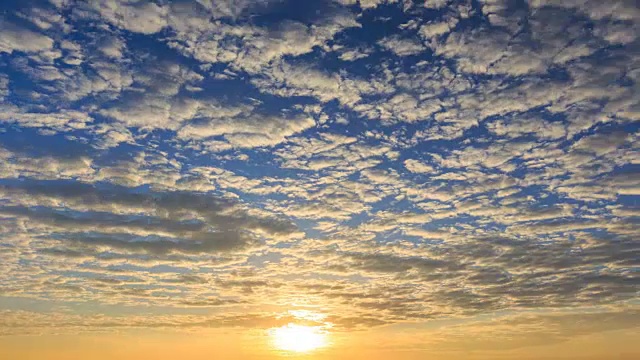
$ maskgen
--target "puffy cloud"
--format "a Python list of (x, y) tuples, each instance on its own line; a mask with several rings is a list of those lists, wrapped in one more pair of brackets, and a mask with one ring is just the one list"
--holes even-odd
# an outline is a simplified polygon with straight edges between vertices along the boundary
[(99, 46), (99, 51), (103, 53), (107, 57), (115, 59), (120, 59), (123, 55), (123, 51), (125, 47), (124, 42), (120, 39), (116, 37), (108, 37), (110, 38), (101, 39)]
[(178, 133), (178, 137), (184, 139), (191, 139), (206, 138), (218, 136), (223, 136), (227, 143), (234, 147), (246, 148), (268, 146), (273, 146), (285, 141), (287, 137), (297, 134), (314, 126), (315, 122), (312, 118), (306, 117), (286, 118), (271, 116), (261, 117), (257, 115), (251, 115), (247, 117), (240, 116), (235, 118), (229, 118), (213, 119), (207, 123), (188, 124), (181, 128)]
[(114, 107), (101, 110), (101, 115), (116, 119), (128, 127), (132, 127), (153, 129), (157, 128), (164, 129), (177, 129), (183, 122), (196, 116), (200, 107), (199, 103), (188, 99), (184, 100), (180, 99), (168, 100), (162, 97), (141, 96), (137, 94), (134, 94), (122, 103)]
[(17, 25), (4, 19), (0, 25), (0, 31), (3, 35), (0, 35), (0, 53), (3, 52), (11, 54), (15, 51), (28, 52), (26, 53), (44, 51), (49, 50), (53, 48), (54, 42), (51, 38), (45, 35)]
[(252, 80), (253, 84), (265, 91), (280, 96), (309, 96), (314, 97), (323, 102), (328, 102), (334, 100), (346, 105), (353, 105), (359, 102), (364, 95), (372, 95), (388, 93), (392, 91), (391, 87), (380, 81), (369, 82), (361, 79), (344, 77), (339, 74), (326, 73), (315, 69), (301, 66), (292, 66), (284, 61), (266, 71), (267, 78), (257, 78)]
[(396, 37), (391, 37), (380, 40), (379, 43), (381, 46), (389, 50), (399, 56), (404, 56), (415, 55), (420, 53), (426, 49), (421, 43), (414, 39), (408, 39), (402, 38), (395, 36)]
[(640, 18), (640, 12), (632, 1), (622, 0), (615, 0), (606, 6), (600, 2), (593, 0), (572, 0), (568, 1), (550, 0), (535, 0), (531, 2), (531, 6), (538, 8), (546, 6), (563, 7), (572, 9), (576, 9), (594, 19), (601, 19), (609, 17), (619, 20), (632, 20)]
[(408, 159), (404, 161), (405, 168), (406, 167), (410, 172), (419, 173), (430, 173), (434, 172), (434, 168), (431, 166), (427, 164), (421, 162), (417, 160), (409, 159)]
[(101, 18), (117, 26), (133, 32), (145, 34), (153, 34), (163, 29), (167, 24), (167, 15), (168, 11), (167, 7), (151, 2), (132, 0), (102, 0), (88, 3), (88, 8), (98, 13)]
[(357, 4), (364, 10), (376, 8), (378, 6), (382, 4), (389, 3), (395, 3), (399, 1), (397, 0), (334, 0), (336, 1), (346, 5), (353, 5)]
[(498, 120), (494, 122), (490, 122), (486, 124), (487, 128), (492, 132), (500, 136), (505, 136), (514, 138), (526, 135), (531, 135), (543, 139), (558, 139), (566, 136), (567, 134), (566, 126), (561, 122), (552, 122), (532, 116), (520, 115), (507, 120)]
[(446, 22), (431, 22), (424, 25), (420, 27), (420, 35), (425, 38), (428, 39), (432, 38), (446, 34), (453, 28), (454, 28), (457, 23), (457, 19), (453, 18)]
[(0, 75), (0, 101), (4, 100), (4, 98), (10, 94), (9, 85), (9, 79), (6, 75), (2, 75), (1, 77)]
[(24, 112), (20, 109), (14, 106), (6, 106), (0, 113), (0, 118), (3, 122), (16, 123), (24, 127), (40, 127), (64, 130), (81, 129), (86, 128), (87, 124), (92, 122), (93, 118), (86, 113), (80, 111), (68, 110), (57, 112)]
[(571, 148), (575, 150), (594, 153), (598, 155), (603, 155), (616, 150), (633, 138), (630, 134), (620, 132), (609, 134), (600, 134), (584, 137), (575, 143)]
[(171, 46), (201, 61), (208, 62), (223, 62), (230, 63), (240, 70), (256, 73), (273, 61), (277, 61), (286, 56), (297, 56), (311, 52), (314, 47), (323, 45), (341, 31), (348, 28), (359, 26), (351, 13), (340, 11), (319, 20), (311, 26), (294, 20), (285, 20), (271, 28), (265, 28), (247, 25), (229, 24), (225, 22), (218, 22), (212, 28), (207, 18), (203, 18), (194, 7), (186, 10), (180, 9), (171, 15), (172, 23), (176, 28), (177, 32), (175, 38), (170, 42)]

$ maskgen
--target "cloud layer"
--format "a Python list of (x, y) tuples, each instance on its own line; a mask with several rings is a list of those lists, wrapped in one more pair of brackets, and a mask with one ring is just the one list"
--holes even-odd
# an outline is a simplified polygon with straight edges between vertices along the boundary
[[(638, 298), (639, 235), (640, 13), (633, 1), (413, 1), (312, 1), (305, 7), (290, 1), (161, 1), (107, 0), (38, 2), (33, 5), (6, 4), (0, 28), (0, 296), (65, 304), (90, 303), (98, 314), (105, 305), (172, 309), (215, 308), (215, 317), (173, 317), (173, 313), (127, 321), (129, 327), (260, 326), (285, 321), (276, 313), (260, 312), (268, 306), (286, 312), (296, 305), (319, 306), (338, 330), (511, 312), (526, 317), (504, 323), (527, 332), (530, 312), (584, 311), (593, 324), (610, 315), (613, 329), (630, 327), (622, 314), (632, 312)], [(122, 319), (78, 314), (64, 315), (27, 309), (4, 311), (0, 334), (35, 333), (60, 316), (59, 329), (119, 328)], [(569, 330), (573, 321), (543, 313), (544, 321)]]

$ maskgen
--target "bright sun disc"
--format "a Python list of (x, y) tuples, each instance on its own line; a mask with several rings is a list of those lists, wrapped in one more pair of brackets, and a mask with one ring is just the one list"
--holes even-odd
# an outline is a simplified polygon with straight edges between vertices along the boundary
[(326, 337), (327, 337), (326, 332), (317, 327), (304, 326), (293, 324), (289, 324), (278, 328), (270, 329), (270, 334), (273, 340), (274, 347), (282, 351), (301, 352), (307, 352), (326, 346), (327, 342)]

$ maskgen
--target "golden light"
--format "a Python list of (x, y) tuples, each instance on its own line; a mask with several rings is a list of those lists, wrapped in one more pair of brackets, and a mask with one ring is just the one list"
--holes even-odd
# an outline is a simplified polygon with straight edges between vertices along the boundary
[(311, 351), (327, 346), (327, 333), (319, 327), (306, 326), (293, 324), (290, 324), (270, 330), (270, 336), (272, 337), (273, 345), (278, 350), (302, 353)]

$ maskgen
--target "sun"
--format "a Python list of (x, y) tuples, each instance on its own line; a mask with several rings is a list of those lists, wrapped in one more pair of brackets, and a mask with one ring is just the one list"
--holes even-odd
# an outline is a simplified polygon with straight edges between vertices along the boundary
[(327, 333), (319, 327), (304, 326), (303, 325), (290, 324), (277, 328), (270, 329), (270, 335), (272, 339), (274, 347), (279, 350), (302, 353), (311, 351), (327, 346)]

